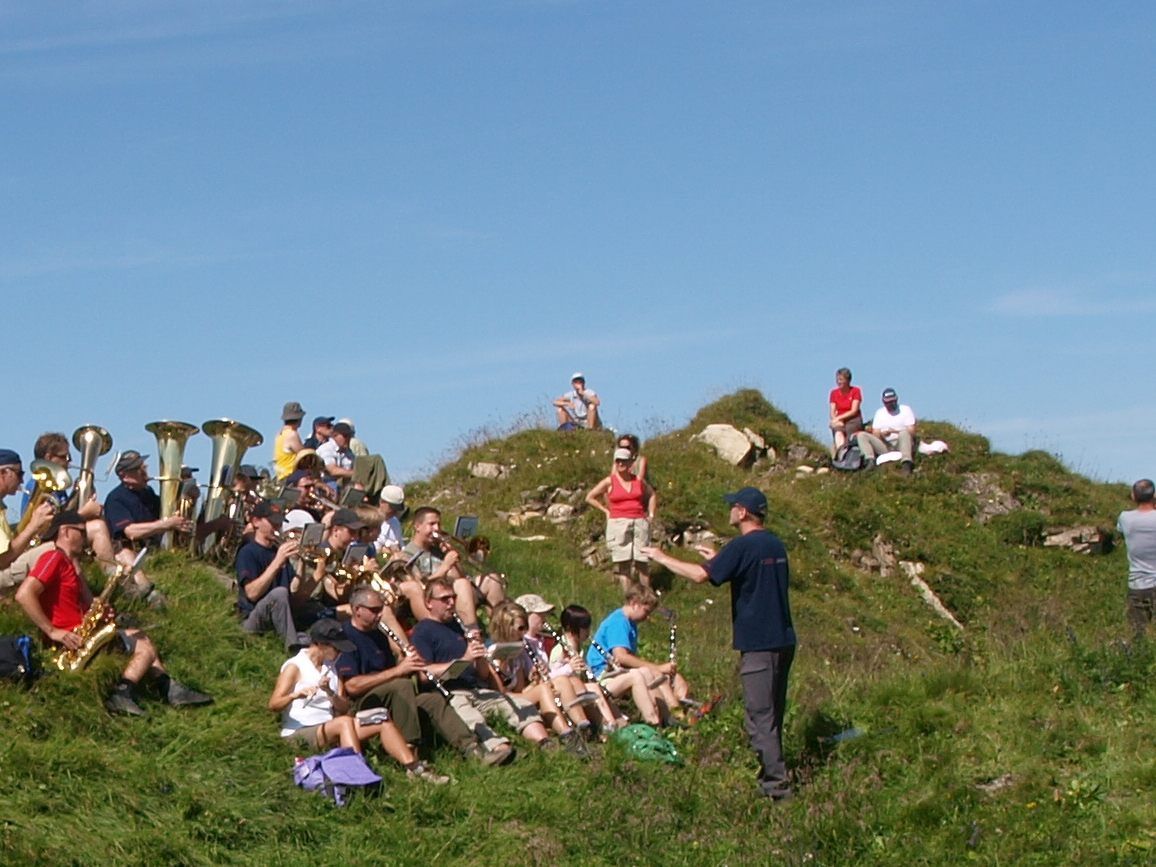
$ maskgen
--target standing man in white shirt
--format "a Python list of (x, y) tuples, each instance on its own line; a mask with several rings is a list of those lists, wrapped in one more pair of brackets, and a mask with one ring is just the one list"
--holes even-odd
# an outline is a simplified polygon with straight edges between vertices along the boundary
[(891, 387), (884, 389), (881, 397), (883, 405), (874, 415), (870, 431), (861, 431), (856, 434), (856, 441), (866, 461), (865, 469), (873, 468), (879, 455), (898, 450), (901, 454), (901, 471), (906, 475), (910, 475), (914, 468), (916, 418), (910, 407), (899, 403), (897, 392)]

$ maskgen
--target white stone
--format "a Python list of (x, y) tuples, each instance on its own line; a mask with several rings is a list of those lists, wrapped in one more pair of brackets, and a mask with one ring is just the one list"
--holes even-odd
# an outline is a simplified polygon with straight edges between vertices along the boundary
[(490, 479), (501, 479), (507, 477), (509, 473), (509, 468), (496, 463), (486, 462), (469, 463), (468, 469), (474, 477)]
[(749, 463), (753, 458), (755, 449), (750, 440), (740, 431), (730, 424), (710, 424), (702, 432), (692, 437), (691, 440), (703, 442), (713, 448), (721, 459), (734, 466), (739, 466)]
[(552, 522), (557, 523), (562, 523), (573, 519), (574, 507), (566, 503), (552, 503), (546, 510), (546, 518)]

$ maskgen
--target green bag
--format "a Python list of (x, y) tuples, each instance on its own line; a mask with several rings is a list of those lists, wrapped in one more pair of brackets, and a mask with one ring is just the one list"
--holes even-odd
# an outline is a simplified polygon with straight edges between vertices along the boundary
[(646, 760), (663, 762), (682, 766), (683, 760), (674, 744), (651, 726), (646, 724), (632, 724), (612, 734), (611, 740), (623, 748), (628, 754)]

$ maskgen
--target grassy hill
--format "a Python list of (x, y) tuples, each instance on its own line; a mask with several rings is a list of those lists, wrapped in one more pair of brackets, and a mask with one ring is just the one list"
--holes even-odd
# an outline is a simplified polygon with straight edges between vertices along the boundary
[[(1151, 684), (1156, 655), (1149, 643), (1131, 643), (1122, 619), (1126, 563), (1121, 549), (1101, 557), (1042, 546), (1047, 530), (1087, 524), (1112, 527), (1128, 492), (1073, 475), (1046, 453), (992, 454), (986, 439), (939, 422), (921, 425), (924, 436), (945, 439), (953, 451), (921, 462), (917, 474), (800, 474), (797, 466), (821, 467), (825, 450), (756, 393), (744, 390), (703, 408), (687, 427), (644, 443), (666, 532), (705, 529), (728, 535), (722, 492), (758, 484), (771, 499), (769, 526), (785, 540), (792, 559), (793, 605), (800, 646), (792, 676), (786, 735), (788, 762), (797, 770), (799, 798), (778, 806), (756, 799), (742, 719), (726, 594), (657, 576), (680, 621), (680, 664), (698, 693), (727, 696), (719, 710), (697, 727), (674, 734), (686, 766), (654, 766), (606, 748), (588, 765), (564, 755), (523, 754), (511, 768), (490, 770), (463, 763), (443, 749), (434, 759), (457, 783), (440, 789), (411, 783), (382, 759), (387, 795), (339, 810), (291, 786), (292, 749), (279, 742), (275, 718), (263, 708), (283, 655), (275, 641), (244, 636), (231, 615), (232, 599), (211, 569), (173, 554), (155, 558), (151, 567), (172, 602), (167, 612), (137, 611), (178, 677), (217, 696), (213, 708), (177, 712), (149, 700), (147, 720), (110, 718), (99, 701), (118, 673), (118, 659), (104, 655), (83, 675), (48, 677), (31, 692), (5, 687), (0, 694), (7, 731), (0, 744), (0, 849), (5, 863), (262, 863), (672, 864), (1140, 863), (1156, 860), (1151, 787), (1156, 778), (1149, 724), (1156, 710)], [(610, 467), (610, 435), (529, 430), (471, 446), (429, 480), (409, 489), (411, 504), (437, 504), (447, 518), (476, 513), (514, 593), (537, 592), (560, 605), (579, 600), (600, 617), (620, 602), (606, 569), (582, 563), (602, 534), (600, 515), (581, 508), (581, 497)], [(715, 421), (760, 433), (776, 453), (743, 470), (725, 464), (690, 436)], [(922, 565), (922, 577), (962, 625), (961, 630), (928, 608), (899, 561)], [(642, 626), (643, 653), (666, 656), (666, 623), (660, 620)], [(571, 519), (554, 523), (541, 513), (549, 504), (578, 505)], [(482, 461), (506, 468), (502, 479), (477, 478), (468, 467)], [(25, 631), (17, 612), (0, 609), (0, 632)]]

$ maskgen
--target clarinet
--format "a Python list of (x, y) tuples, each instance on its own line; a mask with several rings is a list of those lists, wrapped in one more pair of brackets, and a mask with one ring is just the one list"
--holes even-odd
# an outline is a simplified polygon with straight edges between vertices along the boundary
[(672, 620), (669, 633), (669, 661), (672, 667), (672, 675), (677, 666), (677, 623)]
[[(379, 629), (400, 648), (406, 656), (412, 655), (414, 646), (397, 635), (383, 620), (379, 620), (378, 625)], [(432, 686), (448, 701), (451, 699), (450, 693), (438, 677), (431, 672), (427, 670), (422, 672)]]
[(559, 692), (554, 686), (550, 678), (548, 669), (542, 660), (535, 646), (528, 637), (523, 637), (523, 643), (526, 651), (529, 655), (533, 666), (545, 689), (550, 693), (551, 699), (559, 714), (571, 731), (577, 730), (573, 720), (565, 708)]
[(590, 642), (592, 647), (603, 657), (607, 664), (607, 671), (617, 671), (621, 669), (621, 665), (617, 663), (613, 656), (595, 639), (591, 637)]
[[(572, 659), (577, 654), (569, 652), (569, 645), (565, 638), (547, 622), (542, 620), (542, 628), (562, 649), (564, 655)], [(607, 702), (612, 702), (613, 698), (604, 684), (595, 677), (587, 665), (584, 668), (587, 681), (593, 683), (598, 686), (603, 696)]]

